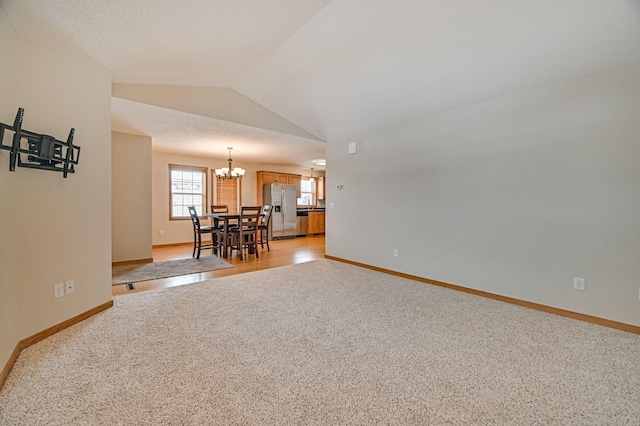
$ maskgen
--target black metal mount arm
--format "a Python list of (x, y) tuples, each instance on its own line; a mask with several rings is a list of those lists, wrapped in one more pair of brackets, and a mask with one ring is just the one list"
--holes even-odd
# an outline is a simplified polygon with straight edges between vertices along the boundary
[[(74, 166), (78, 164), (80, 151), (80, 147), (73, 144), (75, 129), (71, 128), (67, 141), (58, 140), (52, 136), (36, 133), (22, 129), (24, 109), (19, 107), (16, 115), (13, 126), (0, 122), (0, 149), (10, 151), (9, 160), (9, 171), (15, 171), (16, 166), (62, 172), (65, 179), (68, 173), (75, 173)], [(13, 132), (12, 145), (4, 145), (4, 139), (5, 131)]]

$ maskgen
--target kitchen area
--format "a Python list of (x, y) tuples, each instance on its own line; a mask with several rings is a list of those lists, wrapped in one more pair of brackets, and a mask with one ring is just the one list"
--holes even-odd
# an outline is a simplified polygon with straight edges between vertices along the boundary
[(325, 233), (325, 177), (303, 177), (299, 175), (262, 171), (258, 171), (257, 176), (257, 187), (263, 189), (258, 191), (258, 201), (260, 205), (272, 205), (272, 214), (269, 232), (269, 239), (279, 239), (312, 236)]
[(318, 207), (297, 208), (296, 217), (296, 236), (301, 237), (309, 235), (321, 234), (325, 233), (325, 216), (324, 199), (318, 201)]

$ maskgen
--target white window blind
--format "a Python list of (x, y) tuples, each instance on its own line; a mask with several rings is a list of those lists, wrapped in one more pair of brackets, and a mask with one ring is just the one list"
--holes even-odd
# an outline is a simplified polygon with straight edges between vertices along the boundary
[(235, 179), (218, 179), (217, 184), (217, 205), (227, 205), (230, 213), (237, 213), (237, 184)]

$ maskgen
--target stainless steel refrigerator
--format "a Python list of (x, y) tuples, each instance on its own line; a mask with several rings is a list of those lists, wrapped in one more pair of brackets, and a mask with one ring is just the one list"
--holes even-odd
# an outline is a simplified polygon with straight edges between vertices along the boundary
[(297, 193), (295, 185), (271, 183), (273, 184), (263, 184), (263, 196), (264, 204), (273, 206), (269, 232), (269, 239), (295, 238), (296, 234), (296, 212), (297, 208), (296, 201)]

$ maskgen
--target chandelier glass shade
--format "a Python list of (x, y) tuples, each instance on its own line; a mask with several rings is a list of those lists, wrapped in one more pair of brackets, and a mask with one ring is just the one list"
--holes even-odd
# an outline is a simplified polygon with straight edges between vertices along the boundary
[(245, 173), (245, 169), (237, 167), (234, 168), (232, 165), (231, 150), (234, 148), (230, 147), (226, 147), (229, 150), (228, 167), (226, 167), (215, 169), (216, 176), (220, 179), (234, 179), (241, 178)]

